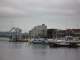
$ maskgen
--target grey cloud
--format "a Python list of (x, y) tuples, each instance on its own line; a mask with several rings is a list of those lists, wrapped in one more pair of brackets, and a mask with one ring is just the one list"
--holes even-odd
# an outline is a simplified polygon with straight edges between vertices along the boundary
[(0, 16), (28, 16), (29, 15), (30, 16), (34, 14), (38, 14), (38, 15), (42, 13), (44, 15), (48, 14), (55, 15), (56, 14), (61, 15), (59, 14), (64, 15), (79, 15), (80, 13), (80, 7), (79, 9), (80, 4), (80, 0), (1, 0), (0, 7)]
[[(41, 24), (45, 23), (44, 24), (48, 25), (48, 28), (58, 28), (63, 29), (68, 28), (80, 28), (80, 27), (78, 27), (76, 26), (78, 25), (80, 26), (80, 19), (79, 21), (80, 17), (80, 0), (0, 0), (0, 29), (1, 27), (0, 31), (4, 31), (8, 30), (14, 26), (22, 28), (25, 32), (26, 31), (30, 29), (35, 25)], [(4, 17), (4, 16), (8, 16), (9, 17)], [(14, 17), (17, 16), (19, 17)]]
[(0, 16), (13, 16), (24, 15), (24, 12), (20, 10), (14, 8), (8, 7), (3, 7), (1, 8), (0, 9)]

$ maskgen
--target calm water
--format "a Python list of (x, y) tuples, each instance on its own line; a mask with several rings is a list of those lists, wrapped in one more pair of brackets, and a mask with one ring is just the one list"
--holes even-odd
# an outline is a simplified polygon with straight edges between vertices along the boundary
[(42, 46), (44, 45), (33, 45), (26, 43), (17, 43), (13, 42), (15, 43), (9, 42), (0, 42), (0, 60), (80, 60), (80, 48), (50, 48), (46, 45)]

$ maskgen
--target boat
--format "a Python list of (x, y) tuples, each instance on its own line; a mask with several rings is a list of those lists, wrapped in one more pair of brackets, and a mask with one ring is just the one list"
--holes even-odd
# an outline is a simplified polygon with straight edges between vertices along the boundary
[(74, 37), (69, 37), (71, 36), (67, 37), (63, 40), (59, 40), (59, 39), (51, 41), (49, 41), (49, 47), (78, 47), (78, 45), (76, 44), (80, 43), (80, 41), (75, 39), (72, 38)]
[(69, 46), (69, 43), (67, 43), (63, 40), (55, 40), (57, 41), (54, 40), (53, 42), (49, 42), (49, 47), (65, 47)]
[(35, 44), (47, 44), (48, 42), (48, 40), (44, 38), (34, 38), (33, 40), (32, 38), (32, 43)]

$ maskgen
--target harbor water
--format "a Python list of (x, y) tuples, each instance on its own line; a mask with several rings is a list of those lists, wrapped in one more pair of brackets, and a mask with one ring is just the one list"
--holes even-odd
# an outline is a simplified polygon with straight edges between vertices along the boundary
[(8, 41), (5, 42), (1, 41), (0, 44), (0, 60), (80, 60), (80, 48), (49, 48), (48, 45), (35, 44), (31, 44), (22, 42), (6, 42)]

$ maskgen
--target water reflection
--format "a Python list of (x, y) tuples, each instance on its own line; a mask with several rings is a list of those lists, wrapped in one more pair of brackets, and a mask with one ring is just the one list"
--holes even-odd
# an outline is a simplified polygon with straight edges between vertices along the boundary
[(31, 48), (39, 49), (42, 48), (43, 49), (48, 48), (48, 45), (44, 44), (31, 44)]
[(20, 49), (25, 48), (25, 47), (27, 43), (17, 42), (9, 42), (9, 48), (13, 48)]

